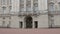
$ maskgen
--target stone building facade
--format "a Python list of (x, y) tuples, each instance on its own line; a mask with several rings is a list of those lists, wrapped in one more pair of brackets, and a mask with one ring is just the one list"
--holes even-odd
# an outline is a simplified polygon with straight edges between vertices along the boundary
[(60, 15), (60, 0), (0, 0), (0, 27), (5, 28), (47, 28), (51, 27), (49, 28), (56, 27), (60, 27), (60, 17), (59, 19)]

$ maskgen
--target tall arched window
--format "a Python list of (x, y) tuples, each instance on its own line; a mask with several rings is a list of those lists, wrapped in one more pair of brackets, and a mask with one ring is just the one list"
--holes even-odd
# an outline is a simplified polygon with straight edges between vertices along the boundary
[(20, 0), (20, 11), (24, 11), (24, 0)]
[(5, 15), (6, 11), (6, 7), (2, 7), (3, 12)]
[(12, 4), (12, 0), (10, 0), (10, 4)]
[(2, 5), (6, 5), (7, 4), (7, 0), (1, 0), (2, 4)]
[(50, 3), (49, 4), (49, 11), (54, 11), (55, 7), (54, 9), (54, 3), (52, 2)]
[(38, 10), (38, 0), (34, 0), (33, 3), (33, 7), (34, 5), (33, 10), (35, 12), (39, 11)]
[(26, 3), (26, 9), (27, 11), (31, 11), (31, 0), (27, 0)]
[(24, 0), (20, 0), (21, 3), (24, 3)]
[(24, 11), (24, 4), (20, 4), (20, 11)]

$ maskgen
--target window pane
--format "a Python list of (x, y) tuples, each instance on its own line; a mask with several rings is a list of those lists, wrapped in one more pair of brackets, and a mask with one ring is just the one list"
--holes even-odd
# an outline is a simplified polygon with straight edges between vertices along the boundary
[(33, 7), (34, 5), (33, 9), (34, 11), (38, 11), (38, 0), (34, 0), (34, 2)]
[(31, 7), (27, 7), (27, 11), (31, 11)]
[(52, 3), (50, 4), (49, 5), (49, 11), (54, 11), (54, 4)]
[(19, 0), (22, 2), (24, 2), (24, 0)]
[(34, 7), (34, 11), (38, 11), (38, 7)]
[(20, 7), (20, 11), (24, 11), (24, 4), (21, 4)]
[(60, 1), (59, 3), (59, 12), (60, 10)]
[(6, 1), (7, 0), (2, 0), (2, 4), (5, 5)]
[(24, 11), (24, 7), (20, 7), (20, 11)]
[(3, 13), (6, 13), (6, 7), (2, 7)]
[(11, 1), (13, 0), (10, 0), (10, 5), (12, 2)]
[(35, 3), (34, 6), (37, 7), (38, 7), (38, 3)]

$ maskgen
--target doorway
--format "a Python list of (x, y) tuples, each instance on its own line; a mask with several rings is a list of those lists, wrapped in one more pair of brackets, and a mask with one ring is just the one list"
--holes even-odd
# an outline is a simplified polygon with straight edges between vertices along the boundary
[(38, 28), (38, 21), (35, 21), (35, 28)]
[(32, 21), (32, 17), (31, 16), (27, 16), (25, 17), (25, 21), (26, 27), (24, 28), (32, 28), (33, 27), (32, 23), (33, 25)]
[(21, 21), (19, 21), (19, 27), (22, 28), (23, 26), (23, 22)]

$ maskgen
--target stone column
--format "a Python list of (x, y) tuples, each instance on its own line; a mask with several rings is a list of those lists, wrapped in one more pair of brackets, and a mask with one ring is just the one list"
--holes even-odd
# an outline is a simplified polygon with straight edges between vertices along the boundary
[(31, 10), (33, 13), (33, 0), (31, 0)]
[(35, 27), (34, 22), (34, 20), (33, 23), (33, 28), (35, 28), (34, 25)]
[(25, 22), (23, 22), (23, 28), (25, 28)]
[(24, 0), (24, 11), (26, 11), (26, 0)]

